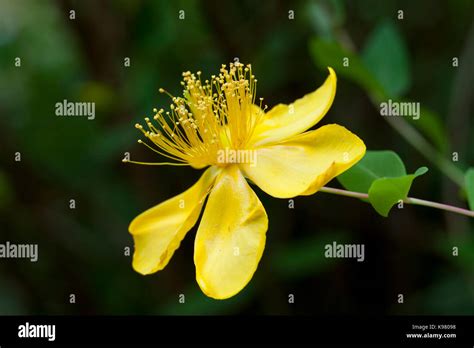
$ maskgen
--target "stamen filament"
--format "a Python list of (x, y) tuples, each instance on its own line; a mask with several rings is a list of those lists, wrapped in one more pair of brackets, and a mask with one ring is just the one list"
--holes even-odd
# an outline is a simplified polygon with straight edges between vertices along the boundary
[[(143, 142), (142, 143), (155, 152), (178, 162), (183, 162), (196, 168), (200, 168), (210, 165), (223, 165), (217, 162), (217, 154), (219, 150), (230, 148), (237, 150), (246, 148), (255, 128), (260, 121), (264, 113), (262, 109), (262, 98), (260, 98), (260, 108), (255, 105), (257, 81), (254, 76), (250, 65), (245, 66), (240, 63), (231, 63), (229, 67), (222, 65), (219, 75), (212, 75), (210, 80), (201, 81), (201, 71), (194, 74), (190, 72), (183, 73), (183, 97), (175, 97), (161, 87), (159, 91), (168, 95), (173, 100), (169, 111), (153, 109), (154, 115), (153, 119), (146, 117), (147, 130), (137, 123), (136, 127), (153, 143), (153, 147)], [(156, 127), (153, 121), (157, 123)]]

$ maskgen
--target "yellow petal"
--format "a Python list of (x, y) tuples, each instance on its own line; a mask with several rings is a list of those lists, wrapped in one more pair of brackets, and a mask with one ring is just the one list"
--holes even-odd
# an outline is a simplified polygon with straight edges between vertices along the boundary
[(134, 239), (135, 248), (132, 265), (137, 272), (143, 274), (151, 274), (164, 268), (169, 261), (174, 252), (179, 246), (186, 233), (191, 229), (198, 219), (205, 198), (218, 173), (217, 168), (211, 167), (206, 170), (197, 183), (184, 192), (144, 212), (135, 218), (128, 228)]
[(274, 143), (305, 131), (322, 119), (329, 109), (332, 104), (336, 91), (337, 78), (333, 68), (329, 68), (329, 75), (324, 84), (315, 91), (288, 105), (284, 104), (279, 104), (266, 113), (259, 125), (255, 129), (253, 138), (251, 143), (257, 146), (270, 143)]
[(263, 252), (265, 241), (265, 235), (268, 225), (268, 219), (265, 211), (257, 196), (247, 183), (237, 166), (233, 165), (226, 168), (217, 179), (208, 200), (195, 240), (194, 260), (196, 268), (196, 279), (203, 292), (210, 297), (217, 299), (224, 299), (233, 296), (243, 289), (253, 276)]
[(300, 195), (309, 195), (314, 193), (333, 178), (348, 169), (363, 157), (366, 147), (362, 140), (342, 126), (332, 124), (293, 137), (284, 142), (277, 144), (266, 146), (256, 149), (256, 165), (242, 164), (241, 167), (246, 175), (265, 192), (277, 198), (288, 198)]

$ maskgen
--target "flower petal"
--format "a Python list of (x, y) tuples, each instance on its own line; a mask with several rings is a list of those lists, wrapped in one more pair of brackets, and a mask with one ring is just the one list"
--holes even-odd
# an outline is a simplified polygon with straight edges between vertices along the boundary
[(257, 146), (270, 143), (274, 143), (305, 131), (322, 119), (329, 109), (332, 104), (336, 91), (336, 86), (337, 80), (335, 72), (332, 68), (328, 68), (329, 75), (324, 84), (315, 91), (294, 102), (289, 105), (283, 104), (279, 104), (266, 113), (261, 121), (255, 129), (253, 138), (251, 143)]
[(256, 149), (256, 164), (241, 164), (240, 166), (246, 175), (265, 192), (277, 198), (288, 198), (300, 195), (309, 195), (314, 193), (333, 178), (348, 169), (363, 157), (366, 147), (362, 140), (342, 126), (332, 124), (293, 137), (284, 142)]
[(150, 274), (160, 270), (166, 266), (174, 252), (179, 246), (186, 233), (191, 229), (198, 219), (205, 198), (218, 173), (217, 169), (212, 167), (205, 171), (197, 183), (184, 192), (144, 212), (135, 218), (128, 228), (134, 239), (135, 248), (132, 265), (136, 272), (143, 274)]
[(223, 299), (231, 297), (243, 289), (253, 276), (263, 252), (265, 241), (265, 236), (268, 226), (268, 219), (264, 208), (255, 193), (247, 183), (237, 166), (233, 165), (226, 168), (216, 180), (216, 183), (209, 197), (195, 240), (194, 260), (196, 268), (196, 279), (203, 292), (208, 296), (217, 299)]

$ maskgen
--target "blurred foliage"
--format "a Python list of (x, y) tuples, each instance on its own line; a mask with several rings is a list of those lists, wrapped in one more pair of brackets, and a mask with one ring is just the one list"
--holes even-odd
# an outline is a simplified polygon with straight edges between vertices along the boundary
[[(327, 75), (327, 66), (333, 66), (339, 78), (337, 95), (333, 106), (323, 122), (342, 124), (363, 138), (369, 149), (393, 149), (404, 159), (408, 168), (417, 168), (427, 161), (379, 117), (377, 106), (382, 99), (421, 101), (422, 107), (420, 120), (408, 120), (443, 154), (461, 136), (449, 125), (453, 117), (461, 120), (473, 135), (472, 112), (449, 113), (453, 100), (458, 70), (451, 66), (452, 57), (463, 57), (459, 65), (474, 59), (470, 54), (474, 6), (472, 1), (376, 1), (309, 0), (256, 2), (249, 0), (110, 1), (74, 0), (16, 1), (0, 0), (0, 119), (1, 145), (0, 192), (1, 241), (39, 244), (39, 262), (0, 259), (0, 314), (227, 314), (248, 313), (271, 314), (474, 314), (472, 220), (466, 230), (453, 229), (441, 212), (413, 206), (394, 211), (388, 219), (377, 216), (369, 206), (358, 201), (319, 193), (310, 197), (295, 197), (293, 210), (286, 200), (275, 200), (257, 190), (270, 218), (266, 250), (253, 280), (242, 293), (228, 301), (215, 301), (203, 296), (194, 280), (193, 249), (194, 228), (163, 272), (144, 277), (131, 270), (131, 257), (124, 252), (134, 244), (126, 229), (135, 215), (192, 185), (200, 174), (190, 169), (123, 165), (121, 161), (126, 151), (136, 160), (154, 161), (154, 154), (135, 144), (139, 135), (133, 125), (157, 107), (166, 108), (171, 100), (157, 92), (159, 87), (179, 95), (181, 74), (185, 70), (201, 70), (206, 77), (216, 72), (221, 64), (238, 59), (251, 63), (259, 82), (258, 93), (270, 107), (280, 102), (290, 102), (317, 88)], [(366, 261), (323, 258), (324, 245), (331, 241), (365, 243)], [(447, 179), (435, 168), (416, 185), (416, 196), (443, 201), (452, 199), (441, 190)], [(96, 119), (55, 117), (55, 104), (64, 100), (96, 102)], [(454, 149), (460, 154), (459, 169), (473, 167), (474, 151), (472, 145)], [(397, 292), (403, 292), (408, 301), (402, 306), (395, 304)], [(452, 257), (452, 245), (461, 245), (459, 257)], [(397, 10), (404, 9), (405, 19), (397, 20)], [(76, 294), (76, 304), (68, 303), (70, 293)], [(295, 294), (295, 304), (287, 303), (289, 293)], [(76, 199), (76, 209), (69, 209), (69, 199)], [(343, 67), (343, 57), (350, 59), (350, 67)], [(15, 152), (21, 153), (21, 162), (15, 161)], [(185, 294), (185, 303), (179, 303), (179, 294)], [(124, 65), (125, 57), (130, 59), (130, 67)], [(15, 66), (16, 58), (21, 58), (21, 66)], [(289, 10), (294, 11), (294, 19), (289, 19)], [(68, 18), (73, 8), (76, 18)]]
[(407, 49), (401, 36), (394, 23), (390, 21), (381, 23), (377, 26), (367, 40), (366, 44), (362, 52), (362, 59), (369, 70), (384, 89), (390, 96), (398, 97), (402, 95), (409, 89), (411, 82), (411, 72)]
[(465, 179), (466, 185), (467, 197), (469, 204), (470, 209), (474, 211), (474, 168), (470, 168), (466, 173)]
[[(402, 90), (407, 88), (409, 77), (406, 54), (390, 52), (394, 46), (396, 52), (405, 52), (405, 47), (400, 43), (400, 38), (392, 25), (382, 25), (378, 32), (374, 34), (364, 53), (364, 60), (360, 59), (357, 55), (346, 50), (338, 42), (328, 42), (318, 38), (311, 41), (312, 52), (316, 62), (320, 68), (331, 65), (335, 65), (339, 75), (349, 78), (360, 85), (373, 99), (374, 104), (378, 106), (382, 102), (390, 99), (395, 102), (405, 102), (406, 100), (398, 98)], [(438, 115), (425, 107), (421, 107), (419, 119), (406, 118), (408, 121), (420, 129), (441, 150), (446, 150), (446, 135)], [(349, 66), (343, 66), (346, 58)], [(397, 69), (390, 68), (393, 64)]]

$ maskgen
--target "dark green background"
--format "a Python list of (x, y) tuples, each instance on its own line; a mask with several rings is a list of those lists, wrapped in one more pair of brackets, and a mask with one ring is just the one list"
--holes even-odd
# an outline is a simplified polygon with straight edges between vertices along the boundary
[[(188, 188), (201, 173), (186, 167), (147, 167), (121, 163), (124, 153), (130, 151), (134, 160), (157, 161), (155, 154), (135, 142), (141, 135), (133, 126), (156, 107), (167, 107), (170, 101), (158, 92), (159, 86), (179, 95), (182, 70), (202, 70), (205, 77), (217, 72), (221, 64), (239, 58), (242, 63), (251, 63), (259, 82), (257, 93), (270, 107), (280, 102), (290, 102), (315, 89), (328, 75), (317, 57), (327, 59), (339, 75), (336, 100), (322, 123), (340, 123), (360, 136), (370, 150), (392, 149), (401, 156), (410, 172), (425, 164), (431, 171), (413, 184), (412, 196), (464, 206), (463, 192), (387, 123), (370, 97), (370, 83), (363, 77), (344, 77), (339, 58), (328, 50), (315, 48), (315, 41), (330, 47), (344, 46), (365, 61), (370, 71), (380, 78), (388, 96), (401, 97), (418, 102), (434, 114), (423, 123), (412, 123), (449, 162), (454, 150), (460, 155), (455, 165), (461, 171), (474, 163), (472, 96), (474, 34), (472, 1), (201, 1), (0, 1), (0, 242), (39, 244), (39, 261), (0, 259), (0, 314), (224, 314), (247, 313), (270, 314), (474, 314), (474, 230), (472, 221), (424, 207), (407, 206), (402, 210), (394, 209), (388, 219), (378, 215), (370, 205), (357, 200), (320, 193), (295, 199), (295, 209), (288, 209), (288, 201), (271, 198), (256, 188), (270, 219), (265, 253), (251, 283), (238, 295), (224, 302), (205, 298), (194, 281), (193, 249), (194, 227), (163, 272), (144, 277), (131, 270), (131, 256), (124, 256), (124, 248), (134, 246), (127, 229), (130, 221), (142, 211)], [(333, 241), (365, 243), (366, 259), (362, 264), (350, 259), (334, 260), (323, 258), (324, 245)], [(55, 104), (63, 100), (96, 102), (96, 119), (55, 117)], [(452, 57), (460, 57), (460, 67), (452, 67)], [(452, 246), (459, 246), (460, 256), (451, 256)], [(400, 292), (405, 295), (405, 304), (396, 303)], [(69, 199), (76, 199), (76, 210), (69, 209)], [(186, 295), (186, 304), (177, 302), (180, 293)], [(404, 10), (404, 20), (397, 20), (397, 10)], [(21, 162), (14, 162), (14, 152), (21, 152)], [(76, 294), (76, 304), (69, 304), (69, 294)], [(288, 294), (295, 295), (295, 304), (288, 304)], [(69, 10), (75, 10), (76, 20), (69, 20)], [(369, 54), (365, 48), (371, 40), (375, 41)], [(124, 57), (131, 59), (131, 67), (124, 67)], [(21, 57), (21, 67), (15, 67), (15, 57)], [(179, 11), (184, 9), (185, 19), (179, 20)], [(289, 20), (289, 10), (294, 11), (294, 20)], [(340, 187), (335, 179), (329, 186)]]

